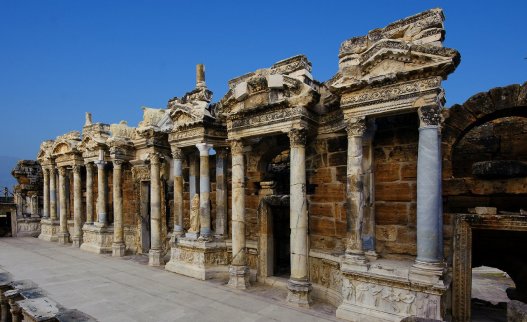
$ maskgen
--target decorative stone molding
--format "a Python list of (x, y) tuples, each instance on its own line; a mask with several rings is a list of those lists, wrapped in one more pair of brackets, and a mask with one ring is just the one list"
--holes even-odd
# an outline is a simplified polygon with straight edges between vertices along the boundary
[(438, 126), (441, 124), (442, 118), (441, 110), (442, 110), (440, 105), (431, 105), (427, 106), (423, 106), (418, 108), (418, 113), (420, 120), (420, 125), (421, 127), (426, 126)]
[(231, 153), (234, 155), (235, 154), (242, 154), (243, 152), (243, 144), (242, 140), (230, 140), (231, 149)]
[(366, 121), (366, 117), (352, 117), (354, 118), (350, 118), (347, 122), (346, 129), (349, 137), (358, 136), (363, 137), (367, 129)]
[(181, 148), (177, 147), (172, 147), (172, 157), (173, 159), (177, 159), (181, 160), (184, 159), (184, 155), (185, 156)]
[(155, 153), (150, 153), (148, 156), (149, 161), (150, 159), (150, 164), (154, 165), (158, 165), (160, 164), (162, 159), (162, 155), (160, 153), (154, 152)]
[(306, 143), (307, 132), (306, 129), (292, 129), (288, 134), (290, 141), (290, 146), (293, 147), (304, 147)]

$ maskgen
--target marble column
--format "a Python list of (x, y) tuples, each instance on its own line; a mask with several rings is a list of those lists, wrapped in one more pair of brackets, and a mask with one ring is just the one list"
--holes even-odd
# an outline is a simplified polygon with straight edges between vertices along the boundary
[(47, 168), (43, 168), (43, 181), (44, 179), (43, 186), (43, 204), (44, 202), (43, 209), (43, 218), (49, 218), (50, 194), (50, 185), (49, 181), (50, 177), (49, 175), (49, 171)]
[(246, 256), (245, 219), (245, 173), (243, 149), (243, 144), (241, 140), (233, 140), (231, 143), (232, 165), (232, 261), (229, 270), (229, 280), (228, 285), (233, 288), (246, 289), (249, 285), (249, 269), (247, 265)]
[(228, 203), (227, 199), (228, 195), (227, 186), (227, 177), (226, 173), (227, 167), (227, 151), (223, 148), (217, 148), (216, 151), (216, 224), (215, 233), (217, 237), (222, 237), (227, 235), (227, 207)]
[(184, 155), (181, 149), (182, 148), (174, 147), (172, 149), (173, 164), (174, 186), (174, 221), (173, 242), (175, 242), (175, 237), (179, 237), (184, 235), (183, 224), (183, 191), (184, 193), (183, 179), (182, 166)]
[[(189, 157), (189, 200), (192, 201), (196, 193), (198, 193), (199, 189), (199, 169), (198, 160), (195, 155), (196, 154), (191, 153)], [(189, 202), (189, 211), (191, 211), (192, 207), (192, 202)]]
[(112, 256), (119, 257), (124, 256), (125, 252), (124, 234), (123, 219), (123, 214), (122, 177), (122, 168), (123, 160), (113, 160), (113, 199), (114, 221), (114, 232), (112, 248)]
[(102, 160), (98, 160), (100, 161), (96, 161), (97, 168), (98, 184), (97, 211), (98, 216), (96, 225), (99, 227), (106, 227), (108, 224), (107, 211), (108, 197), (107, 184), (108, 178), (107, 180), (105, 168), (106, 162)]
[(209, 151), (212, 147), (212, 144), (200, 143), (195, 145), (198, 148), (200, 157), (200, 203), (200, 238), (205, 239), (209, 239), (211, 236), (211, 227), (210, 204), (210, 185), (209, 162)]
[(364, 116), (359, 118), (352, 118), (348, 120), (347, 128), (348, 140), (347, 165), (347, 187), (346, 191), (347, 207), (347, 220), (348, 240), (346, 250), (346, 262), (350, 264), (357, 264), (363, 267), (367, 262), (363, 246), (362, 235), (364, 220), (364, 208), (365, 206), (364, 193), (363, 149), (363, 139), (366, 129), (366, 124)]
[(50, 182), (50, 200), (49, 204), (50, 208), (50, 218), (53, 222), (57, 220), (57, 192), (56, 187), (57, 189), (56, 182), (56, 169), (54, 165), (53, 164), (50, 168), (50, 176), (49, 174)]
[(74, 247), (80, 247), (82, 243), (82, 194), (81, 171), (81, 165), (73, 165), (73, 189), (74, 195), (73, 210), (74, 224), (72, 240)]
[(58, 236), (58, 240), (59, 244), (67, 244), (69, 241), (69, 234), (67, 224), (67, 216), (68, 214), (66, 209), (67, 207), (67, 203), (66, 199), (67, 195), (66, 182), (67, 169), (64, 167), (59, 167), (59, 196), (60, 218), (60, 227)]
[(288, 283), (288, 291), (287, 302), (293, 305), (303, 307), (309, 307), (311, 301), (310, 297), (311, 285), (308, 278), (308, 217), (306, 191), (305, 149), (306, 137), (306, 133), (305, 129), (293, 129), (289, 132), (290, 144), (290, 226), (291, 231), (290, 240), (291, 274)]
[(86, 163), (85, 168), (86, 166), (86, 224), (90, 224), (89, 225), (93, 224), (93, 172), (93, 168), (91, 163)]
[(442, 240), (443, 236), (442, 231), (442, 207), (441, 184), (441, 165), (442, 159), (441, 155), (440, 136), (441, 106), (437, 105), (419, 107), (418, 113), (420, 118), (417, 171), (417, 257), (413, 268), (413, 273), (420, 275), (419, 279), (431, 280), (432, 282), (437, 281), (443, 270), (443, 261)]
[(149, 266), (160, 266), (164, 264), (162, 256), (161, 239), (161, 204), (160, 169), (160, 156), (157, 152), (150, 155), (150, 162), (151, 172), (150, 176), (151, 184), (150, 186), (151, 190), (151, 200), (150, 204), (151, 220), (151, 248), (149, 252)]

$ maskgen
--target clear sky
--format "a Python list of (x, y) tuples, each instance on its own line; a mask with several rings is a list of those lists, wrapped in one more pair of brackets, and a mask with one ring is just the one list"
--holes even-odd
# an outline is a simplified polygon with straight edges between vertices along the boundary
[(41, 142), (71, 130), (81, 130), (86, 110), (92, 112), (94, 121), (112, 123), (126, 120), (135, 127), (141, 118), (140, 106), (165, 107), (167, 100), (191, 90), (195, 84), (195, 63), (206, 64), (207, 85), (214, 93), (214, 101), (219, 100), (226, 93), (228, 80), (259, 68), (267, 67), (279, 60), (298, 54), (305, 54), (312, 63), (314, 77), (322, 82), (329, 79), (338, 69), (338, 49), (341, 42), (351, 37), (365, 34), (370, 30), (430, 8), (441, 7), (445, 10), (447, 32), (445, 46), (459, 50), (463, 59), (457, 70), (444, 84), (448, 106), (462, 102), (475, 93), (498, 86), (527, 82), (527, 1), (427, 1), (421, 0), (349, 1), (136, 1), (52, 0), (46, 1), (0, 0), (0, 123), (1, 127), (0, 156), (35, 159)]

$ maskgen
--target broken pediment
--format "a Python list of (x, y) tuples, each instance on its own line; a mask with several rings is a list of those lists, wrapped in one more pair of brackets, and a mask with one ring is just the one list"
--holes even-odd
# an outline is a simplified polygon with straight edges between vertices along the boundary
[(52, 155), (55, 156), (78, 152), (77, 148), (81, 140), (79, 131), (72, 131), (56, 138), (53, 145), (52, 150)]
[(41, 143), (39, 151), (37, 155), (37, 159), (41, 162), (47, 159), (48, 160), (51, 158), (52, 154), (52, 150), (54, 143), (54, 141), (52, 140), (47, 140)]
[(342, 43), (339, 52), (339, 72), (327, 83), (335, 93), (353, 89), (359, 89), (371, 85), (379, 84), (431, 76), (439, 76), (443, 78), (455, 70), (460, 61), (460, 55), (456, 50), (442, 47), (442, 43), (444, 39), (443, 14), (441, 9), (432, 9), (395, 22), (386, 27), (373, 30), (365, 36), (351, 38)]

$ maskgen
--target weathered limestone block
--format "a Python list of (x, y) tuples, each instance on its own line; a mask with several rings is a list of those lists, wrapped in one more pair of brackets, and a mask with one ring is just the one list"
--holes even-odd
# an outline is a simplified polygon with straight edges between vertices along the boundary
[(197, 240), (190, 238), (178, 238), (175, 246), (171, 250), (171, 259), (165, 266), (166, 270), (170, 271), (202, 280), (219, 277), (226, 278), (228, 275), (228, 268), (229, 260), (225, 241), (221, 240)]
[(39, 236), (39, 239), (56, 242), (57, 240), (58, 242), (58, 235), (60, 227), (60, 225), (59, 220), (55, 220), (47, 218), (43, 218), (40, 223), (41, 228), (41, 232)]
[(18, 218), (17, 221), (17, 237), (37, 237), (39, 236), (41, 232), (40, 223), (41, 218)]
[(109, 226), (84, 225), (83, 230), (83, 242), (80, 248), (86, 251), (96, 253), (112, 253), (113, 233), (113, 227)]
[(18, 302), (18, 304), (22, 310), (24, 321), (35, 322), (54, 321), (55, 317), (59, 312), (58, 304), (50, 299), (45, 297), (30, 299), (23, 300)]

